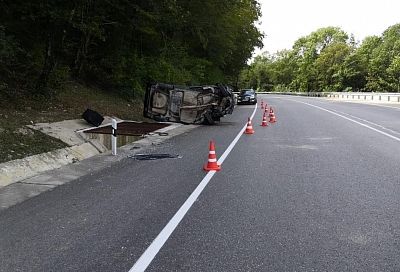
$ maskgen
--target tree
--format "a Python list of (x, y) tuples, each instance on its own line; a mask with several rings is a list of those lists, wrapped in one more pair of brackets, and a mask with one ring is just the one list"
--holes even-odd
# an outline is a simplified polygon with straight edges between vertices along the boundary
[(343, 64), (346, 59), (349, 55), (351, 51), (351, 49), (349, 45), (343, 42), (338, 42), (326, 46), (321, 52), (315, 62), (315, 70), (318, 71), (318, 81), (317, 85), (319, 90), (336, 91), (341, 91), (344, 87), (344, 77), (349, 76), (345, 73), (349, 71), (343, 68)]
[(307, 36), (299, 38), (295, 43), (293, 47), (293, 53), (297, 59), (298, 67), (294, 81), (292, 82), (292, 86), (297, 88), (301, 91), (321, 91), (321, 87), (318, 83), (319, 77), (317, 69), (314, 65), (314, 63), (325, 49), (333, 44), (340, 43), (345, 43), (348, 41), (349, 37), (344, 31), (336, 27), (327, 27), (325, 28), (321, 28)]
[[(1, 85), (2, 89), (21, 86), (28, 92), (41, 93), (52, 91), (67, 78), (96, 84), (112, 90), (125, 86), (141, 90), (151, 81), (164, 81), (177, 84), (191, 84), (223, 82), (228, 80), (236, 85), (240, 69), (244, 68), (255, 47), (261, 47), (262, 35), (256, 25), (261, 15), (259, 3), (253, 0), (192, 0), (139, 0), (135, 1), (117, 0), (95, 0), (52, 1), (38, 0), (25, 2), (20, 0), (5, 0), (0, 3), (4, 12), (0, 26), (0, 35), (2, 48), (0, 69), (5, 72)], [(18, 80), (20, 84), (13, 84), (13, 80)], [(17, 71), (19, 76), (13, 76)]]
[(400, 56), (395, 56), (392, 61), (388, 68), (387, 67), (387, 72), (389, 76), (390, 81), (393, 87), (392, 88), (392, 89), (398, 91), (396, 92), (400, 92)]
[[(393, 76), (388, 72), (393, 70), (389, 68), (396, 57), (400, 55), (400, 23), (392, 26), (385, 30), (381, 38), (370, 39), (365, 41), (370, 48), (374, 46), (369, 56), (367, 81), (366, 88), (372, 91), (390, 91), (397, 88), (394, 85)], [(364, 46), (362, 44), (361, 48)]]

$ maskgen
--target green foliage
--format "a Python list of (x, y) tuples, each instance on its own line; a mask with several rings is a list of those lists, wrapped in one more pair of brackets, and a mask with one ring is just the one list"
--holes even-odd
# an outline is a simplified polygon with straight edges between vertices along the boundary
[(262, 35), (255, 25), (261, 16), (259, 2), (252, 0), (196, 0), (192, 1), (180, 0), (141, 0), (135, 1), (113, 0), (36, 1), (6, 0), (0, 4), (4, 12), (0, 26), (0, 71), (2, 75), (0, 82), (0, 90), (9, 92), (12, 97), (17, 92), (48, 95), (64, 85), (67, 80), (71, 78), (117, 91), (129, 96), (131, 92), (141, 94), (148, 82), (161, 81), (177, 84), (189, 84), (212, 83), (229, 80), (231, 84), (236, 84), (241, 70), (245, 65), (255, 47), (261, 47)]
[(355, 42), (354, 37), (335, 27), (322, 28), (304, 37), (299, 38), (294, 44), (292, 49), (279, 52), (273, 55), (265, 54), (255, 58), (252, 64), (241, 72), (240, 83), (243, 87), (251, 87), (268, 91), (272, 89), (276, 91), (289, 90), (308, 92), (323, 91), (395, 91), (400, 92), (400, 23), (385, 30), (381, 37), (374, 36), (368, 37), (358, 46)]

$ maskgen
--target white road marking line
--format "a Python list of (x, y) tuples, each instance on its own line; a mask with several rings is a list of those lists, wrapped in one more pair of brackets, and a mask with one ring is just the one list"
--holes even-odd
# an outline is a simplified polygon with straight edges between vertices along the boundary
[(367, 120), (344, 112), (333, 110), (332, 111), (345, 115), (349, 116), (355, 119), (357, 119), (363, 122), (368, 123), (372, 125), (380, 128), (384, 130), (386, 130), (394, 134), (396, 134), (400, 135), (400, 132), (398, 132), (394, 130), (390, 129), (378, 124)]
[(370, 105), (380, 107), (389, 108), (397, 110), (400, 110), (400, 107), (388, 106), (389, 105), (374, 104), (367, 104)]
[[(382, 104), (372, 103), (360, 101), (354, 101), (336, 100), (332, 100), (323, 98), (313, 97), (312, 98), (321, 102), (334, 103), (350, 103), (362, 105), (373, 106), (380, 107), (389, 108), (397, 110), (400, 110), (400, 107), (390, 106), (386, 104)], [(269, 98), (282, 99), (287, 99), (287, 97), (271, 97)], [(297, 96), (293, 95), (293, 96), (298, 97), (310, 98), (311, 97), (303, 96)], [(294, 101), (296, 100), (292, 100), (290, 101)]]
[[(207, 185), (216, 172), (217, 171), (209, 171), (200, 183), (184, 203), (170, 220), (167, 224), (157, 236), (129, 271), (130, 272), (140, 272), (145, 271), (165, 243), (181, 221)], [(236, 144), (246, 128), (247, 122), (222, 155), (218, 161), (221, 165)], [(257, 109), (257, 103), (250, 118), (253, 119)]]
[[(340, 102), (349, 103), (365, 105), (381, 107), (394, 109), (396, 110), (400, 110), (400, 107), (391, 106), (384, 104), (371, 103), (367, 102), (359, 101), (342, 101), (338, 100), (340, 101), (331, 101), (334, 102)], [(331, 100), (326, 100), (329, 101)]]
[(388, 137), (392, 139), (400, 142), (400, 138), (394, 136), (383, 131), (377, 129), (370, 126), (357, 121), (347, 117), (343, 115), (327, 109), (314, 105), (305, 102), (293, 100), (289, 99), (289, 100), (300, 103), (305, 104), (312, 107), (317, 108), (319, 109), (330, 113), (343, 118), (347, 120), (355, 123), (359, 125), (367, 128), (383, 135)]

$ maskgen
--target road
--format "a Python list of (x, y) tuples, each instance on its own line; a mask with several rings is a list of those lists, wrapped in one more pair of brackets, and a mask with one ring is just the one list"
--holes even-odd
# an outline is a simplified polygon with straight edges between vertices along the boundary
[[(147, 271), (400, 271), (400, 181), (399, 174), (400, 152), (400, 108), (338, 102), (302, 97), (266, 95), (260, 97), (275, 109), (278, 122), (267, 127), (260, 127), (262, 111), (258, 108), (253, 119), (255, 134), (241, 136), (222, 164), (222, 170), (213, 175), (183, 218), (170, 229), (171, 236), (156, 238), (197, 187), (207, 177), (201, 166), (207, 161), (209, 139), (215, 140), (218, 158), (228, 148), (254, 110), (253, 106), (238, 106), (232, 116), (225, 117), (218, 126), (202, 126), (167, 141), (148, 152), (178, 154), (182, 158), (151, 161), (138, 161), (128, 158), (104, 170), (88, 175), (0, 212), (0, 271), (129, 271), (140, 258), (148, 263)], [(158, 244), (161, 250), (141, 256), (151, 244)]]

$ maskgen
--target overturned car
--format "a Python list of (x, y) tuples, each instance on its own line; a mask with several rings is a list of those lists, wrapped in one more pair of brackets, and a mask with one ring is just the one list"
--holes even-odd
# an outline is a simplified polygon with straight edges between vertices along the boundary
[(186, 87), (160, 83), (148, 85), (146, 92), (144, 104), (144, 116), (159, 121), (179, 122), (189, 124), (213, 124), (226, 114), (232, 114), (234, 107), (234, 96), (232, 90), (228, 87), (223, 85), (201, 86), (192, 86)]

